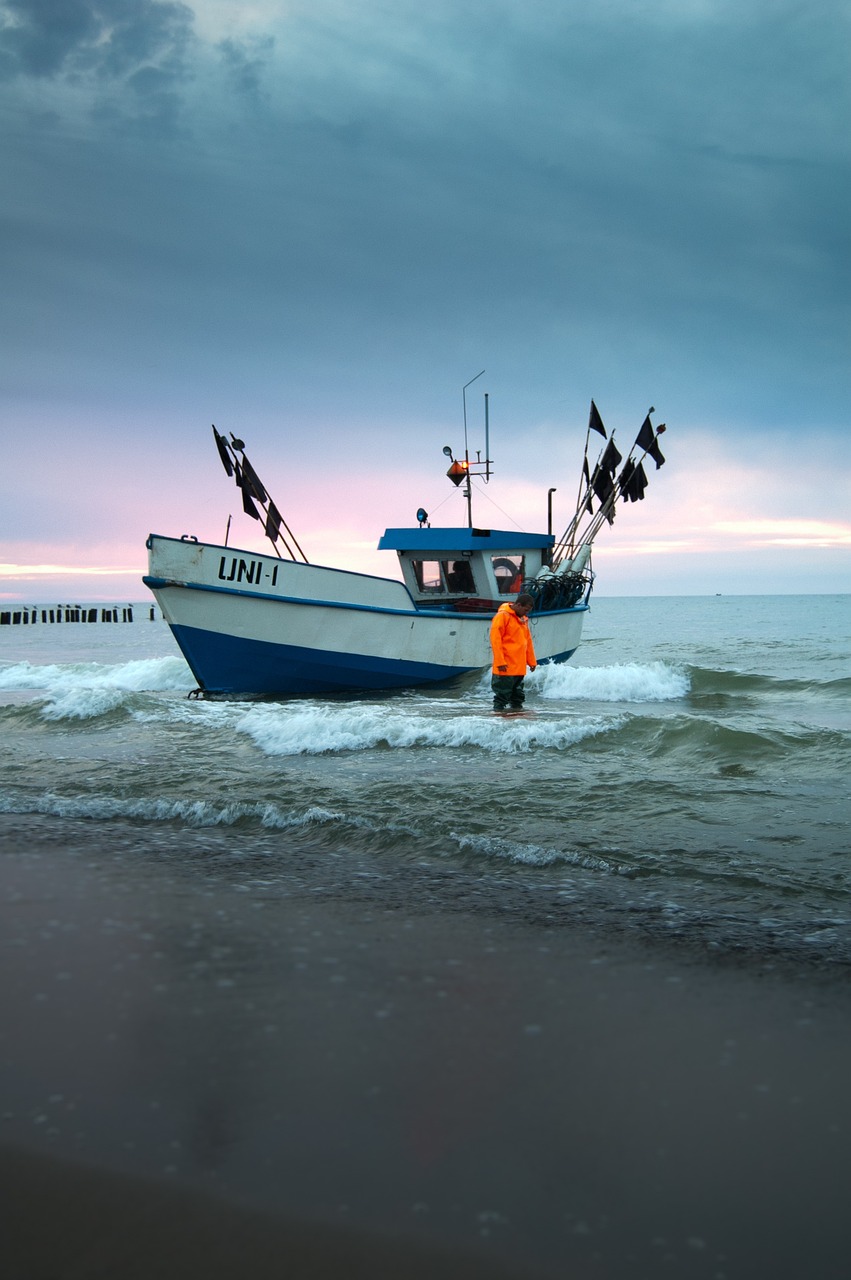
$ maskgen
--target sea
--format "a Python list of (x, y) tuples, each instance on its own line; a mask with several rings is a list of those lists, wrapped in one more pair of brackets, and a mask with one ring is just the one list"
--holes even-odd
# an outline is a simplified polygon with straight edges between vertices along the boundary
[(851, 963), (851, 905), (848, 870), (851, 853), (851, 595), (720, 596), (592, 598), (580, 648), (568, 664), (542, 666), (528, 676), (526, 712), (514, 717), (493, 714), (487, 673), (446, 688), (390, 694), (255, 702), (193, 699), (195, 682), (164, 621), (140, 603), (130, 623), (8, 625), (0, 628), (0, 813), (58, 818), (77, 833), (87, 825), (159, 834), (159, 857), (175, 866), (204, 856), (204, 842), (187, 845), (180, 833), (215, 833), (217, 872), (236, 876), (247, 895), (286, 894), (295, 884), (315, 898), (425, 911), (434, 908), (538, 922), (558, 931), (578, 926), (721, 960), (834, 968)]

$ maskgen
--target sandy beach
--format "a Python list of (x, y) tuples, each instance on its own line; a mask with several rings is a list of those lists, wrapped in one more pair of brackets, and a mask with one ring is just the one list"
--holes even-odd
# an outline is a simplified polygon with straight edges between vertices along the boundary
[(849, 1002), (848, 976), (638, 945), (612, 931), (582, 932), (531, 909), (525, 922), (506, 920), (453, 876), (443, 901), (421, 908), (403, 882), (377, 899), (318, 890), (303, 854), (295, 863), (287, 893), (266, 894), (237, 873), (231, 856), (237, 833), (2, 817), (2, 1177), (4, 1274), (13, 1277), (284, 1275), (302, 1277), (393, 1275), (576, 1277), (838, 1278), (847, 1274)]
[(4, 1208), (4, 1275), (7, 1280), (30, 1280), (48, 1276), (71, 1280), (119, 1276), (134, 1280), (157, 1276), (165, 1280), (210, 1277), (216, 1280), (245, 1274), (255, 1280), (277, 1277), (369, 1279), (376, 1276), (404, 1276), (419, 1280), (438, 1275), (454, 1280), (516, 1280), (536, 1272), (504, 1265), (501, 1261), (384, 1233), (368, 1233), (321, 1223), (287, 1221), (283, 1216), (253, 1212), (218, 1198), (172, 1187), (154, 1181), (74, 1165), (19, 1150), (0, 1148), (0, 1192)]

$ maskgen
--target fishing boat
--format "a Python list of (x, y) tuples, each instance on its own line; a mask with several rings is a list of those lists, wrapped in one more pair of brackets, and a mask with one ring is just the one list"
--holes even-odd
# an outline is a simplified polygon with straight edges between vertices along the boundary
[[(242, 439), (212, 429), (222, 465), (240, 489), (244, 513), (261, 522), (273, 550), (265, 554), (222, 545), (201, 542), (194, 536), (148, 536), (148, 572), (143, 581), (154, 595), (198, 684), (195, 697), (295, 697), (395, 690), (435, 685), (480, 672), (490, 665), (489, 627), (498, 608), (524, 591), (535, 599), (530, 619), (538, 662), (566, 662), (578, 647), (592, 587), (591, 549), (598, 530), (613, 520), (616, 502), (641, 500), (647, 482), (641, 462), (648, 453), (661, 466), (658, 437), (665, 427), (653, 428), (649, 412), (620, 474), (622, 459), (592, 400), (578, 501), (572, 521), (560, 539), (552, 535), (551, 490), (546, 534), (477, 527), (473, 522), (472, 482), (477, 476), (487, 483), (492, 473), (485, 397), (485, 457), (470, 458), (465, 428), (464, 458), (455, 458), (449, 445), (443, 451), (450, 461), (447, 477), (466, 497), (467, 525), (435, 529), (421, 507), (412, 526), (385, 529), (377, 548), (396, 554), (399, 577), (382, 577), (311, 563), (248, 459)], [(602, 435), (607, 443), (591, 470), (588, 452), (592, 432)]]

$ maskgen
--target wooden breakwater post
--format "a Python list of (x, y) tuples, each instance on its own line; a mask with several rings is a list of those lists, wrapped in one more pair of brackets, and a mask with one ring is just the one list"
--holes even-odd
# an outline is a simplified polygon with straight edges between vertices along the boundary
[[(132, 623), (134, 619), (133, 605), (119, 607), (66, 605), (32, 606), (24, 605), (14, 610), (0, 611), (0, 626), (70, 623)], [(149, 621), (157, 620), (156, 606), (152, 605), (149, 608)]]

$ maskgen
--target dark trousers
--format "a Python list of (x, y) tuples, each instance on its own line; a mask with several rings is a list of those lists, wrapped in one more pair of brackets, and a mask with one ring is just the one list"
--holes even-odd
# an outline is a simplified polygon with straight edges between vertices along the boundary
[(493, 674), (491, 684), (494, 697), (493, 709), (499, 711), (510, 708), (519, 709), (523, 707), (525, 698), (524, 681), (524, 675), (514, 676)]

